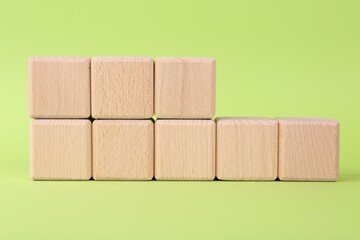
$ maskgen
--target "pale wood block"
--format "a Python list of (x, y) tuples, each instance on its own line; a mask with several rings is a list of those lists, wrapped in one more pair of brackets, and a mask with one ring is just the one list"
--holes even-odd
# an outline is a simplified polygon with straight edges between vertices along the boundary
[(261, 118), (220, 118), (216, 120), (217, 136), (217, 150), (216, 175), (218, 179), (227, 180), (275, 180), (277, 177), (278, 140), (278, 123), (276, 120)]
[(214, 59), (208, 58), (187, 58), (165, 57), (156, 59), (155, 64), (155, 115), (159, 118), (212, 118), (215, 114), (215, 100), (216, 64)]
[(29, 94), (29, 113), (31, 117), (36, 118), (86, 118), (90, 116), (90, 59), (81, 57), (31, 57), (28, 63), (28, 78), (29, 84), (28, 88)]
[(92, 83), (91, 87), (92, 91), (92, 116), (95, 118), (150, 118), (154, 115), (153, 106), (153, 60), (148, 57), (94, 57), (91, 62), (91, 79)]
[(151, 180), (154, 175), (154, 123), (150, 120), (95, 120), (93, 123), (93, 178), (97, 180)]
[(215, 122), (211, 120), (157, 120), (155, 124), (155, 178), (159, 180), (213, 180), (215, 177)]
[(30, 159), (31, 177), (35, 180), (87, 180), (91, 178), (91, 122), (88, 120), (67, 120), (32, 120), (30, 127)]
[(301, 181), (336, 181), (338, 178), (339, 152), (339, 124), (336, 120), (318, 119), (279, 119), (279, 163), (278, 176), (280, 180)]

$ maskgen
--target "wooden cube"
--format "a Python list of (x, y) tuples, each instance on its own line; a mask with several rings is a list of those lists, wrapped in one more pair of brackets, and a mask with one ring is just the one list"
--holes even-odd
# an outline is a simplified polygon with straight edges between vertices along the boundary
[(151, 180), (154, 175), (154, 145), (153, 141), (154, 137), (154, 123), (150, 120), (95, 120), (93, 123), (93, 177), (97, 180)]
[(215, 123), (211, 120), (157, 120), (155, 124), (155, 178), (159, 180), (213, 180), (215, 177)]
[(91, 60), (92, 102), (92, 116), (95, 118), (150, 118), (154, 115), (153, 106), (153, 60), (148, 57), (96, 57)]
[(227, 180), (275, 180), (277, 176), (278, 134), (278, 122), (275, 120), (259, 118), (221, 118), (216, 120), (217, 128), (217, 162), (216, 175), (218, 179)]
[(333, 120), (319, 119), (279, 119), (279, 168), (278, 176), (280, 180), (301, 181), (335, 181), (338, 179), (339, 145), (339, 123)]
[(30, 154), (31, 176), (34, 180), (87, 180), (91, 178), (91, 122), (88, 120), (32, 120), (30, 127)]
[(157, 118), (212, 118), (215, 113), (215, 83), (216, 79), (215, 60), (207, 58), (182, 58), (169, 57), (165, 58), (158, 58), (155, 62), (155, 114)]
[(90, 59), (79, 57), (33, 57), (29, 59), (28, 67), (29, 95), (29, 113), (31, 117), (36, 118), (86, 118), (90, 116)]

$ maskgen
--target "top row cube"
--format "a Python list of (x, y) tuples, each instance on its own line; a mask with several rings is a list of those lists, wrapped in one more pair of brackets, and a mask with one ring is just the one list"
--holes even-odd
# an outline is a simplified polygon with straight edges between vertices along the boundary
[(215, 98), (216, 64), (214, 59), (206, 58), (183, 58), (169, 57), (159, 58), (154, 61), (147, 57), (97, 57), (93, 58), (71, 57), (34, 57), (29, 59), (29, 112), (32, 118), (87, 118), (91, 116), (98, 119), (118, 118), (131, 119), (141, 119), (150, 118), (155, 114), (157, 118), (201, 118), (205, 119), (212, 118), (215, 114)]

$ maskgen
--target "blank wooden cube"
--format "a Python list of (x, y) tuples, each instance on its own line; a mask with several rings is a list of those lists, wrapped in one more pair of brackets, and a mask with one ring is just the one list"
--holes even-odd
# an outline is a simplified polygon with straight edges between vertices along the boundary
[(279, 170), (278, 175), (280, 180), (307, 181), (336, 181), (338, 177), (339, 147), (339, 123), (333, 120), (319, 119), (279, 119)]
[(28, 68), (29, 94), (29, 114), (34, 118), (86, 118), (90, 116), (90, 59), (79, 57), (33, 57), (29, 59)]
[(157, 118), (212, 118), (215, 113), (215, 83), (216, 79), (215, 60), (208, 58), (182, 58), (169, 57), (165, 58), (158, 58), (155, 62), (155, 114)]
[(224, 180), (275, 180), (277, 176), (278, 137), (278, 122), (275, 120), (259, 118), (221, 118), (216, 121), (217, 127), (217, 163), (216, 174), (217, 178)]
[(150, 118), (154, 115), (153, 106), (153, 60), (148, 57), (94, 57), (91, 62), (92, 98), (92, 116), (95, 118)]
[(30, 153), (31, 177), (36, 180), (88, 180), (91, 176), (91, 122), (88, 120), (32, 120), (30, 127)]
[(215, 177), (215, 123), (211, 120), (157, 120), (155, 124), (155, 178), (159, 180), (213, 180)]
[(97, 120), (93, 122), (93, 177), (97, 180), (151, 180), (154, 175), (154, 145), (153, 141), (154, 137), (154, 123), (150, 120)]

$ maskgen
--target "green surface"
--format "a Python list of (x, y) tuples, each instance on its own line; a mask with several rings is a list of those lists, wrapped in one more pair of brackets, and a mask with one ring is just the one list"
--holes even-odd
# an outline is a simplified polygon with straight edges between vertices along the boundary
[[(343, 239), (360, 239), (360, 152), (359, 148), (360, 122), (360, 1), (277, 1), (189, 1), (59, 1), (4, 1), (0, 1), (0, 108), (1, 112), (0, 137), (1, 156), (0, 165), (0, 239), (234, 239)], [(340, 181), (335, 183), (237, 182), (36, 182), (29, 180), (27, 92), (27, 58), (40, 55), (73, 55), (88, 56), (111, 55), (180, 56), (207, 56), (217, 58), (217, 116), (317, 116), (333, 118), (341, 121), (341, 140)]]

